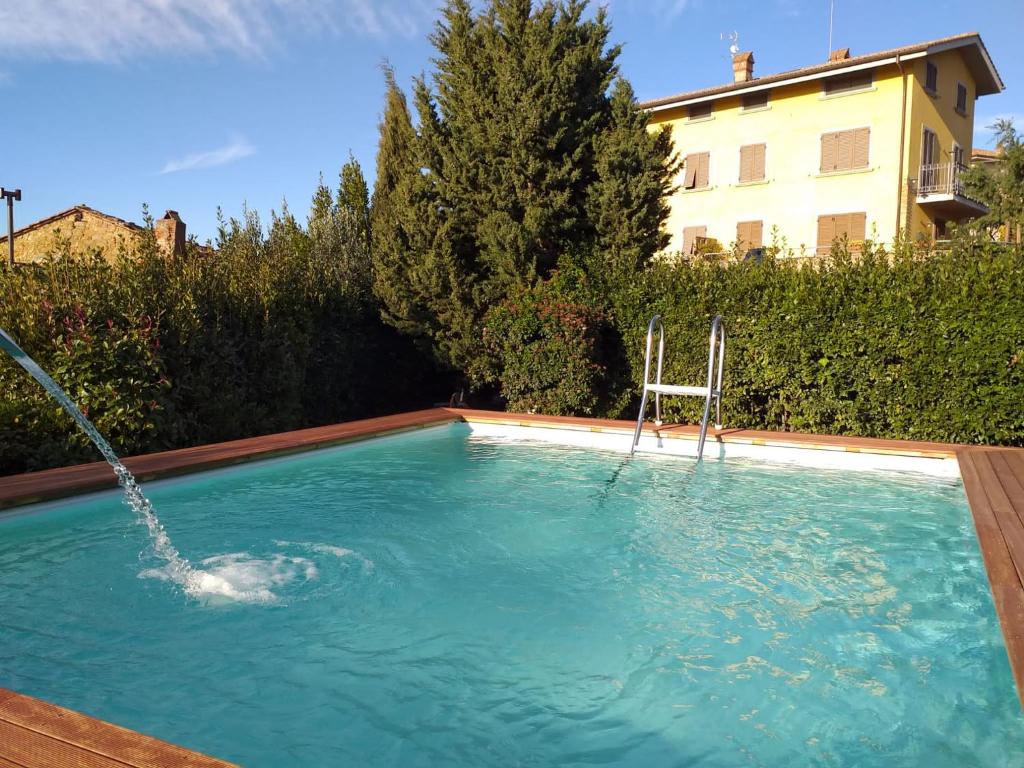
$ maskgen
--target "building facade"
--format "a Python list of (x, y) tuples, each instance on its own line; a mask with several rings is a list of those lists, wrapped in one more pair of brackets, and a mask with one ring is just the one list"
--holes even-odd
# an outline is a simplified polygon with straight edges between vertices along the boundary
[[(73, 255), (81, 256), (99, 252), (106, 260), (113, 260), (122, 252), (130, 255), (136, 251), (139, 238), (144, 230), (140, 225), (100, 212), (84, 204), (80, 204), (14, 231), (14, 256), (16, 265), (42, 262), (47, 256), (62, 254), (65, 248)], [(158, 246), (168, 255), (183, 255), (186, 241), (186, 227), (176, 212), (168, 210), (164, 217), (153, 223)], [(0, 253), (5, 259), (8, 252), (7, 235), (0, 237)]]
[(962, 221), (986, 212), (984, 207), (966, 196), (959, 176), (972, 156), (975, 99), (1003, 90), (1003, 84), (978, 34), (971, 33), (851, 58), (848, 48), (834, 51), (826, 63), (769, 76), (755, 78), (753, 52), (734, 54), (734, 81), (728, 84), (645, 102), (653, 131), (669, 125), (682, 164), (668, 222), (672, 251), (726, 250), (736, 243), (743, 251), (776, 242), (797, 255), (827, 254), (835, 238), (845, 237), (855, 244), (866, 239), (889, 243), (900, 233), (913, 240), (943, 238), (948, 223)]

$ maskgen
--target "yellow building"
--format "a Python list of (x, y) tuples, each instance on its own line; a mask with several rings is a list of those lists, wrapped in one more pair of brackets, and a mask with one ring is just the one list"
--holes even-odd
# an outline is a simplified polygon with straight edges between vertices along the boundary
[(965, 196), (959, 173), (971, 157), (976, 98), (1001, 91), (1004, 86), (978, 34), (970, 33), (851, 58), (848, 48), (834, 51), (826, 63), (764, 77), (754, 77), (752, 52), (736, 53), (733, 58), (734, 82), (645, 102), (653, 130), (669, 124), (677, 152), (686, 161), (678, 179), (668, 224), (672, 239), (670, 250), (688, 253), (740, 243), (743, 250), (772, 243), (773, 233), (795, 254), (827, 253), (835, 237), (890, 242), (900, 230), (912, 239), (944, 237), (947, 224), (985, 213), (985, 207)]

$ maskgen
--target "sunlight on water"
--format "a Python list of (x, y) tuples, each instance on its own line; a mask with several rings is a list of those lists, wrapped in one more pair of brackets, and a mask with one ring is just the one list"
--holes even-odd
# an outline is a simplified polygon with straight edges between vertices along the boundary
[(794, 765), (949, 768), (1024, 765), (1024, 726), (963, 489), (959, 482), (900, 473), (814, 470), (740, 460), (695, 462), (475, 438), (463, 427), (448, 427), (150, 484), (147, 489), (179, 547), (192, 554), (198, 599), (183, 600), (167, 561), (140, 547), (145, 530), (131, 524), (113, 492), (52, 504), (39, 513), (0, 517), (0, 684), (253, 768), (298, 765), (417, 766), (761, 766)]

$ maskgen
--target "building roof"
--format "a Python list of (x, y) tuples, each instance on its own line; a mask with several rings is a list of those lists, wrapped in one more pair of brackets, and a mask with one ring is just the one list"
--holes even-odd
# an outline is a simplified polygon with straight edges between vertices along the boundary
[(981, 148), (973, 148), (971, 154), (973, 159), (997, 160), (1002, 158), (1002, 152), (999, 150), (992, 150)]
[[(82, 203), (30, 224), (15, 231), (13, 236), (17, 237), (23, 234), (43, 227), (77, 213), (88, 213), (106, 220), (135, 232), (142, 231), (142, 227), (136, 224), (96, 210)], [(7, 234), (0, 237), (0, 242), (7, 242)]]
[(723, 96), (765, 89), (769, 87), (822, 78), (842, 72), (873, 68), (878, 66), (940, 53), (947, 50), (959, 49), (976, 82), (978, 95), (992, 94), (1004, 90), (1004, 85), (978, 33), (972, 32), (814, 65), (740, 82), (733, 82), (642, 102), (639, 106), (652, 112), (716, 99)]

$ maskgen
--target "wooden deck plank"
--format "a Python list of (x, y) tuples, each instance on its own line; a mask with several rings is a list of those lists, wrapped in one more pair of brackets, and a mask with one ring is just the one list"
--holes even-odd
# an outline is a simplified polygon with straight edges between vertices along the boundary
[(1017, 515), (1019, 524), (1024, 527), (1024, 456), (1017, 456), (1014, 452), (1006, 451), (989, 453), (989, 459), (998, 476), (1001, 485), (1011, 506)]
[(1020, 449), (966, 448), (958, 453), (964, 487), (973, 518), (1011, 668), (1020, 701), (1024, 707), (1024, 544), (1024, 517), (1021, 513), (1024, 496), (1018, 492), (1024, 485), (1024, 462), (1020, 461), (1024, 452)]
[(999, 458), (997, 453), (975, 453), (972, 457), (991, 510), (1007, 547), (1017, 575), (1019, 584), (1024, 584), (1024, 527), (1003, 484), (1006, 480), (1001, 477), (996, 464)]
[[(139, 481), (144, 481), (231, 465), (258, 458), (271, 458), (416, 428), (460, 420), (458, 416), (444, 408), (419, 411), (225, 442), (125, 458), (124, 463)], [(117, 487), (116, 480), (107, 463), (100, 461), (91, 463), (4, 477), (0, 477), (0, 509)]]
[(959, 456), (962, 480), (973, 518), (989, 580), (992, 586), (1020, 586), (1021, 582), (1011, 556), (985, 492), (984, 485), (976, 468), (973, 451), (964, 451)]
[(231, 764), (88, 716), (44, 701), (0, 688), (3, 697), (0, 701), (0, 756), (28, 768), (47, 766), (81, 766), (87, 768), (164, 768), (170, 766), (185, 768), (230, 768)]

